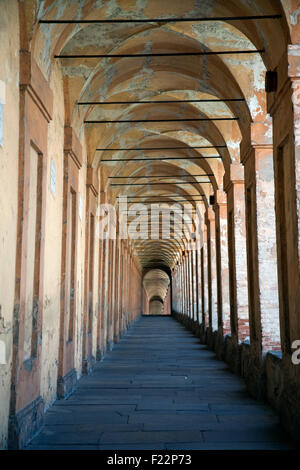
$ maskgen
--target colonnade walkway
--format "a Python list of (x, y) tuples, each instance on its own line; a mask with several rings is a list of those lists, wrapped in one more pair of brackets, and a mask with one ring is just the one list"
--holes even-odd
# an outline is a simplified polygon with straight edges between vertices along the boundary
[(46, 414), (45, 425), (40, 433), (27, 448), (32, 449), (149, 449), (153, 450), (234, 449), (286, 449), (293, 448), (288, 438), (280, 428), (277, 417), (269, 407), (251, 398), (246, 391), (243, 380), (229, 371), (227, 365), (216, 359), (216, 355), (170, 316), (142, 316), (127, 333), (95, 368), (93, 373), (80, 379), (76, 391), (66, 400), (58, 400)]

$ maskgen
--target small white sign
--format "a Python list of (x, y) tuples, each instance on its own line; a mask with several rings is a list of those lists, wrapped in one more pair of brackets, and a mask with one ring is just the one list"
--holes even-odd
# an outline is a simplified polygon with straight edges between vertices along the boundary
[(82, 220), (82, 198), (80, 192), (79, 195), (79, 200), (78, 207), (80, 220)]
[(55, 197), (56, 193), (56, 168), (53, 159), (51, 159), (50, 179), (50, 185), (51, 191), (54, 197)]
[(4, 113), (4, 106), (1, 102), (0, 104), (0, 144), (2, 147), (3, 143), (3, 129)]
[(0, 365), (2, 365), (6, 364), (6, 347), (4, 341), (0, 340)]
[(1, 104), (5, 104), (6, 102), (6, 90), (5, 81), (4, 83), (1, 79), (0, 82), (0, 102)]
[(4, 83), (1, 79), (0, 81), (0, 144), (2, 147), (3, 143), (3, 131), (4, 111), (4, 107), (6, 100), (6, 92), (5, 81)]

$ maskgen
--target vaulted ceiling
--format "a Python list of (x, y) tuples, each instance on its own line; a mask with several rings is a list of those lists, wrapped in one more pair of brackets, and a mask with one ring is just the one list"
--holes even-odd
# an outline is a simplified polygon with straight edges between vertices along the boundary
[[(249, 140), (250, 122), (266, 120), (265, 70), (273, 70), (282, 55), (289, 33), (281, 3), (276, 0), (136, 0), (75, 0), (71, 1), (53, 0), (38, 2), (32, 0), (27, 3), (29, 12), (35, 4), (35, 18), (28, 18), (28, 40), (33, 55), (47, 78), (51, 75), (55, 63), (60, 62), (64, 79), (65, 101), (65, 121), (85, 138), (89, 166), (100, 169), (101, 191), (106, 191), (108, 202), (114, 203), (119, 195), (126, 195), (131, 202), (192, 200), (195, 207), (198, 202), (202, 222), (204, 211), (209, 205), (209, 195), (223, 189), (223, 176), (230, 173), (230, 165), (240, 163), (239, 145), (242, 140)], [(133, 240), (134, 249), (142, 268), (161, 266), (172, 269), (185, 245), (185, 238), (162, 240)], [(283, 15), (276, 19), (242, 19), (198, 21), (197, 18), (243, 17), (253, 15)], [(117, 20), (137, 20), (129, 23), (78, 23), (77, 20)], [(151, 120), (156, 122), (88, 123), (84, 121), (105, 121), (111, 120), (138, 121)], [(149, 54), (141, 57), (81, 57), (88, 55), (126, 55)], [(110, 105), (88, 104), (78, 106), (78, 102), (108, 102), (127, 102)], [(176, 54), (187, 52), (195, 55), (168, 55), (156, 56), (151, 54)], [(191, 19), (195, 21), (171, 22), (172, 18)], [(38, 23), (40, 19), (58, 22), (47, 24)], [(72, 19), (73, 23), (62, 23)]]

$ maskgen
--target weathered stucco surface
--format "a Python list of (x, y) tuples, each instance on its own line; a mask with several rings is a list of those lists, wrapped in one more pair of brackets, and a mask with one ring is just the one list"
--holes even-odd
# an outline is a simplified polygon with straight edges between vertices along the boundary
[(0, 73), (1, 87), (3, 95), (3, 137), (0, 146), (0, 234), (0, 262), (1, 266), (0, 273), (0, 339), (5, 345), (5, 356), (6, 364), (0, 364), (0, 448), (5, 448), (7, 444), (7, 437), (10, 391), (10, 383), (12, 362), (13, 332), (13, 315), (15, 272), (16, 240), (16, 225), (18, 205), (16, 188), (18, 184), (18, 140), (19, 118), (19, 53), (18, 5), (16, 0), (9, 1), (1, 0), (0, 5), (1, 12), (0, 29), (0, 58), (1, 64)]
[[(56, 397), (59, 330), (60, 292), (60, 285), (61, 247), (62, 219), (62, 212), (63, 162), (62, 158), (64, 146), (64, 104), (62, 76), (59, 67), (55, 67), (51, 76), (50, 86), (53, 92), (54, 101), (53, 114), (53, 118), (48, 127), (48, 151), (47, 174), (46, 211), (46, 225), (50, 228), (46, 231), (45, 244), (45, 262), (44, 293), (43, 320), (42, 365), (41, 386), (41, 394), (45, 402), (46, 408)], [(55, 167), (55, 191), (51, 191), (51, 159)]]

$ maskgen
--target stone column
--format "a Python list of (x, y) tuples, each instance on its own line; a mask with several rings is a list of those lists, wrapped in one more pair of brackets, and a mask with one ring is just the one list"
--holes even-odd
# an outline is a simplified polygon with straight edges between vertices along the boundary
[(176, 267), (172, 269), (171, 280), (173, 288), (172, 291), (172, 297), (171, 301), (172, 305), (172, 310), (176, 312), (177, 310), (177, 288), (178, 290), (177, 276)]
[(185, 251), (184, 256), (184, 275), (185, 293), (185, 315), (189, 316), (189, 295), (188, 276), (188, 258), (187, 251)]
[(241, 160), (245, 167), (245, 189), (246, 211), (247, 245), (248, 269), (249, 313), (251, 348), (260, 359), (262, 351), (280, 349), (279, 305), (278, 294), (276, 239), (276, 233), (274, 193), (273, 147), (272, 140), (272, 122), (268, 120), (264, 122), (256, 122), (251, 124), (251, 144), (241, 144)]
[[(176, 269), (177, 283), (176, 281), (177, 295), (177, 300), (176, 309), (177, 313), (181, 313), (181, 307), (182, 293), (182, 289), (180, 275), (180, 270), (181, 268), (179, 263), (179, 261)], [(172, 292), (174, 290), (173, 288)]]
[(207, 238), (207, 228), (205, 224), (204, 228), (203, 239), (203, 246), (201, 252), (201, 260), (202, 270), (201, 274), (202, 286), (202, 290), (201, 294), (202, 300), (202, 324), (203, 328), (207, 328), (209, 325), (209, 298), (208, 275), (208, 261)]
[(181, 294), (180, 289), (179, 275), (180, 271), (178, 263), (173, 270), (172, 279), (172, 285), (173, 283), (172, 290), (172, 310), (176, 312), (176, 313), (180, 313), (180, 306), (179, 306)]
[[(275, 182), (275, 201), (277, 244), (277, 252), (281, 339), (282, 355), (280, 385), (280, 394), (277, 387), (268, 387), (268, 396), (278, 404), (281, 421), (292, 435), (300, 436), (300, 419), (295, 404), (300, 402), (300, 367), (292, 361), (292, 356), (296, 349), (293, 343), (300, 338), (300, 317), (299, 313), (300, 297), (300, 44), (288, 45), (287, 49), (274, 72), (276, 76), (275, 85), (267, 94), (268, 113), (273, 117), (273, 155)], [(294, 32), (299, 30), (299, 17), (295, 12), (296, 23), (293, 27)]]
[(191, 251), (192, 273), (192, 284), (193, 298), (192, 296), (193, 302), (193, 321), (196, 322), (197, 318), (197, 279), (196, 260), (196, 252), (195, 247), (194, 245)]
[(130, 298), (131, 278), (130, 280), (131, 272), (131, 254), (130, 245), (128, 242), (127, 247), (127, 291), (126, 310), (126, 328), (128, 328), (130, 321), (130, 306), (131, 308), (130, 302)]
[(77, 269), (78, 221), (78, 177), (82, 162), (82, 147), (73, 129), (66, 126), (64, 138), (64, 175), (63, 198), (62, 250), (61, 275), (60, 316), (60, 331), (59, 354), (57, 389), (57, 394), (59, 398), (63, 398), (67, 396), (72, 392), (76, 385), (77, 379), (77, 374), (74, 365), (75, 342), (76, 336), (75, 332), (77, 311)]
[(188, 308), (186, 283), (186, 266), (185, 257), (185, 253), (183, 253), (182, 258), (182, 278), (184, 295), (183, 309), (184, 307), (183, 314), (187, 316)]
[(133, 305), (131, 291), (132, 293), (133, 283), (133, 269), (132, 250), (130, 246), (129, 247), (129, 282), (128, 291), (129, 295), (128, 308), (128, 325), (130, 325), (132, 321), (133, 317), (133, 313), (132, 308)]
[(215, 225), (215, 215), (212, 209), (208, 208), (205, 215), (205, 220), (207, 228), (208, 264), (208, 289), (209, 295), (208, 299), (209, 307), (209, 326), (212, 332), (216, 331), (218, 327), (218, 307), (217, 284), (216, 261), (216, 248)]
[(118, 266), (117, 287), (117, 319), (118, 317), (117, 324), (117, 330), (118, 338), (120, 338), (121, 332), (121, 305), (123, 292), (122, 289), (122, 245), (121, 240), (119, 237), (117, 241), (118, 245)]
[(109, 293), (110, 271), (110, 267), (111, 247), (110, 240), (108, 239), (106, 240), (105, 241), (105, 268), (104, 301), (104, 307), (105, 329), (105, 349), (107, 349), (107, 347), (109, 339), (109, 321), (110, 317), (109, 306)]
[(290, 357), (293, 351), (291, 346), (294, 341), (300, 338), (300, 318), (299, 314), (300, 296), (300, 103), (300, 44), (288, 45), (287, 54), (285, 53), (274, 72), (277, 76), (277, 85), (267, 96), (268, 102), (268, 111), (273, 119), (274, 172), (275, 176), (275, 202), (278, 260), (278, 274), (280, 315), (281, 337), (281, 343), (284, 359), (290, 364)]
[(200, 269), (200, 253), (198, 243), (195, 249), (195, 294), (196, 298), (195, 301), (196, 317), (195, 319), (197, 323), (197, 327), (200, 323), (200, 297), (201, 287), (200, 280), (201, 276)]
[(178, 263), (176, 271), (177, 280), (176, 284), (177, 288), (177, 300), (176, 309), (177, 313), (181, 313), (181, 297), (182, 295), (181, 290), (180, 273), (180, 266)]
[[(104, 352), (104, 312), (103, 308), (104, 306), (103, 302), (104, 298), (104, 286), (105, 264), (105, 241), (99, 237), (99, 249), (98, 258), (99, 262), (98, 273), (98, 313), (97, 336), (97, 346), (96, 359), (100, 361), (103, 356)], [(100, 191), (99, 198), (100, 204), (105, 203), (105, 193)]]
[(128, 264), (127, 255), (127, 240), (123, 240), (122, 242), (123, 248), (123, 280), (122, 301), (122, 332), (126, 332), (126, 322), (127, 302), (127, 293), (128, 295), (127, 286), (128, 279), (127, 274), (127, 268)]
[(107, 332), (106, 309), (106, 288), (107, 266), (106, 262), (107, 258), (107, 241), (102, 240), (101, 245), (102, 249), (102, 253), (101, 258), (102, 258), (101, 279), (101, 284), (100, 289), (101, 301), (100, 310), (101, 308), (100, 325), (100, 341), (99, 348), (100, 346), (99, 360), (105, 354), (107, 337)]
[(95, 256), (95, 220), (97, 207), (98, 185), (98, 176), (96, 172), (92, 167), (87, 167), (86, 194), (86, 219), (85, 264), (84, 287), (84, 299), (83, 322), (82, 353), (82, 372), (86, 374), (90, 373), (93, 368), (95, 360), (93, 353), (94, 319), (94, 278)]
[(188, 278), (189, 298), (189, 316), (192, 321), (193, 319), (193, 275), (192, 256), (192, 252), (190, 248), (188, 251), (188, 260), (187, 258), (188, 264)]
[(120, 240), (118, 236), (116, 240), (115, 239), (116, 249), (115, 266), (114, 287), (115, 291), (114, 300), (113, 305), (114, 303), (114, 340), (115, 344), (118, 341), (119, 337), (119, 297), (120, 293), (119, 289), (120, 277)]
[(221, 336), (225, 335), (230, 333), (230, 310), (229, 287), (228, 247), (227, 215), (227, 197), (225, 192), (218, 190), (215, 195), (215, 201), (214, 208), (216, 224), (216, 246), (218, 293), (218, 330)]
[(238, 343), (250, 338), (249, 337), (248, 293), (247, 268), (246, 243), (245, 212), (244, 179), (244, 169), (242, 165), (238, 164), (232, 164), (230, 168), (230, 175), (225, 174), (224, 181), (224, 187), (227, 194), (228, 228), (229, 275), (230, 297), (230, 312), (231, 326), (232, 344), (234, 351), (231, 356), (233, 361), (236, 361), (233, 356), (238, 357), (237, 350)]
[(183, 263), (183, 258), (181, 255), (180, 262), (180, 281), (181, 297), (181, 314), (184, 314), (185, 310), (185, 295), (184, 282)]
[(108, 329), (107, 346), (110, 351), (112, 349), (113, 339), (113, 291), (114, 293), (113, 284), (114, 261), (115, 259), (115, 245), (114, 240), (110, 239), (108, 241), (109, 250), (108, 271), (108, 296), (107, 300), (108, 306)]

